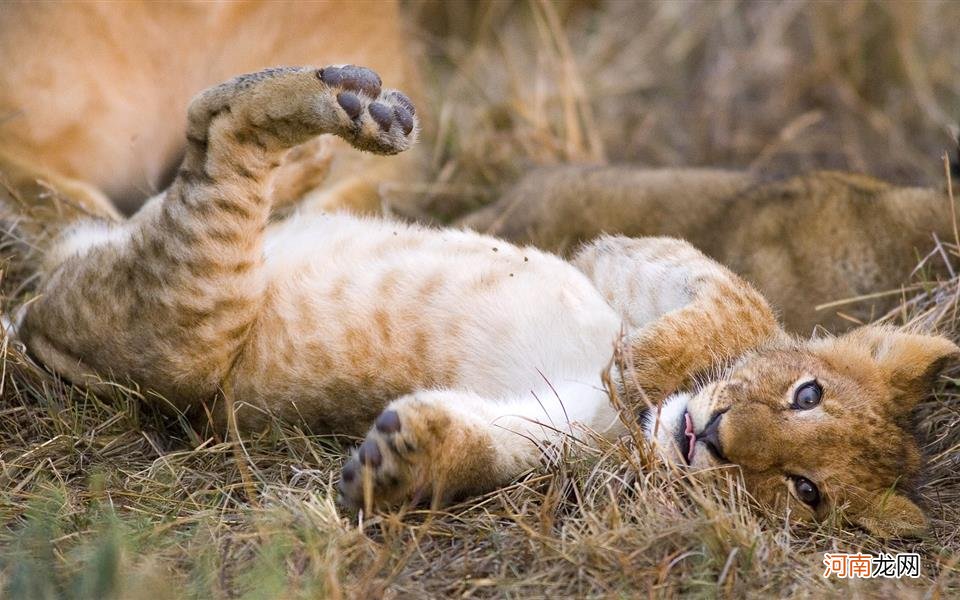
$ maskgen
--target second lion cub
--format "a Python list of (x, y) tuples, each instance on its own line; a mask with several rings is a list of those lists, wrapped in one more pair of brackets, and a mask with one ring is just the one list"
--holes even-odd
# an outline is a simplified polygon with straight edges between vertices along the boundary
[[(533, 171), (508, 191), (499, 201), (463, 219), (473, 229), (518, 243), (531, 243), (553, 252), (570, 253), (580, 244), (605, 233), (634, 236), (665, 235), (681, 237), (757, 286), (781, 312), (788, 329), (808, 335), (819, 324), (834, 332), (849, 329), (853, 321), (870, 322), (894, 307), (901, 300), (900, 287), (909, 281), (918, 264), (938, 240), (955, 241), (950, 201), (945, 189), (897, 186), (863, 175), (829, 171), (813, 172), (778, 181), (763, 181), (748, 173), (699, 168), (645, 169), (626, 166), (593, 167), (569, 166)], [(929, 273), (946, 276), (951, 273), (939, 254), (923, 262)], [(860, 297), (866, 299), (817, 310), (817, 306)]]

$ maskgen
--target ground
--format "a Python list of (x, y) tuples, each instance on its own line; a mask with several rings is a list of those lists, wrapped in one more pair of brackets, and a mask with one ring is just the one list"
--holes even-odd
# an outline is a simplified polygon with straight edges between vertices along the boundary
[[(149, 407), (132, 390), (109, 402), (69, 387), (30, 366), (15, 346), (5, 341), (0, 372), (0, 584), (11, 598), (345, 597), (618, 597), (651, 596), (950, 597), (960, 594), (960, 398), (955, 367), (917, 414), (930, 469), (922, 492), (934, 524), (929, 539), (884, 543), (858, 531), (789, 526), (783, 516), (754, 511), (731, 474), (692, 475), (653, 467), (646, 447), (630, 438), (592, 450), (578, 441), (505, 490), (443, 509), (367, 515), (346, 512), (335, 504), (336, 481), (344, 455), (342, 442), (281, 425), (238, 446), (231, 441), (198, 438), (187, 424)], [(955, 123), (960, 102), (960, 5), (947, 2), (901, 3), (534, 3), (407, 3), (407, 11), (424, 49), (423, 64), (436, 109), (426, 126), (434, 180), (391, 190), (398, 209), (443, 221), (488, 200), (530, 165), (566, 162), (632, 162), (651, 165), (694, 164), (756, 169), (771, 176), (816, 167), (848, 168), (905, 183), (944, 185), (942, 154), (950, 145), (943, 123)], [(822, 552), (921, 552), (920, 579), (860, 581), (822, 578)], [(930, 282), (890, 318), (893, 322), (919, 321), (956, 336), (960, 281)], [(960, 267), (956, 243), (941, 239), (941, 251)]]

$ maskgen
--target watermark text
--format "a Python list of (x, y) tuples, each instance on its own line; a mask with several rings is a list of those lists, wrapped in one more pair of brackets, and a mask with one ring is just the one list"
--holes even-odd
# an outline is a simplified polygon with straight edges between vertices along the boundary
[(835, 576), (839, 578), (898, 578), (907, 577), (916, 578), (920, 577), (920, 555), (916, 553), (899, 553), (895, 554), (881, 553), (877, 554), (861, 553), (826, 553), (823, 560), (824, 568), (823, 577)]

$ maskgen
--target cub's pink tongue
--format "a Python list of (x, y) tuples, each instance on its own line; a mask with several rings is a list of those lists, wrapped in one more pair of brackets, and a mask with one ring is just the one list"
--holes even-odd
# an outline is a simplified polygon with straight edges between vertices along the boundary
[(687, 455), (688, 462), (692, 462), (695, 452), (696, 440), (696, 436), (694, 432), (694, 428), (692, 419), (688, 411), (685, 415), (685, 434), (689, 441), (688, 450), (688, 457)]

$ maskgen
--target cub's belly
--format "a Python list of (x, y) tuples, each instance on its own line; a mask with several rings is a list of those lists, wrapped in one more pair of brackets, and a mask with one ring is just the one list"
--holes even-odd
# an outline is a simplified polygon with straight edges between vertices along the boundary
[(346, 433), (358, 421), (363, 431), (386, 402), (417, 389), (445, 388), (469, 390), (495, 398), (546, 386), (546, 380), (597, 374), (610, 359), (621, 321), (582, 273), (554, 256), (473, 234), (401, 228), (396, 235), (389, 229), (364, 232), (365, 238), (330, 236), (314, 246), (314, 257), (294, 262), (290, 256), (275, 265), (267, 305), (234, 372), (237, 397), (276, 413), (313, 422), (320, 428)]

